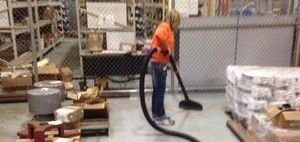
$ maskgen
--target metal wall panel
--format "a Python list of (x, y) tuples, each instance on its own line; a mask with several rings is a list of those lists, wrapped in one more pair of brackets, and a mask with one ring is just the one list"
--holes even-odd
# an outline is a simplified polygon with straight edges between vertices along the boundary
[[(180, 30), (180, 55), (179, 60), (180, 66), (180, 70), (183, 81), (188, 90), (195, 89), (218, 89), (224, 87), (225, 83), (225, 70), (227, 66), (234, 63), (235, 46), (236, 32), (235, 28), (223, 28), (225, 29), (218, 28), (220, 29), (186, 30)], [(202, 23), (198, 25), (192, 25), (195, 26), (222, 26), (222, 23), (218, 22), (217, 23), (217, 19), (207, 19), (208, 21), (201, 20)], [(228, 23), (226, 26), (231, 26), (235, 23), (234, 18), (229, 18), (227, 19)], [(198, 22), (189, 22), (194, 24)]]
[(221, 27), (236, 26), (237, 22), (237, 18), (233, 17), (224, 17), (206, 18), (199, 18), (196, 17), (192, 18), (184, 18), (183, 17), (182, 22), (180, 26), (180, 29), (185, 30), (191, 28), (200, 28), (217, 27)]
[[(263, 17), (265, 18), (257, 17), (252, 17), (250, 18), (241, 18), (239, 23), (241, 25), (238, 32), (237, 57), (236, 63), (239, 65), (253, 65), (276, 66), (289, 66), (291, 61), (292, 51), (293, 47), (294, 29), (293, 23), (295, 19), (292, 17)], [(246, 27), (242, 27), (246, 25)]]
[(284, 25), (288, 24), (292, 25), (294, 24), (296, 19), (295, 18), (294, 16), (253, 16), (251, 17), (240, 17), (239, 20), (239, 25), (242, 26), (248, 25), (249, 26), (253, 26), (257, 25), (264, 26), (264, 25), (269, 26)]
[(281, 66), (289, 66), (291, 59), (293, 46), (295, 17), (287, 16), (280, 16), (276, 17), (246, 17), (237, 19), (232, 17), (214, 18), (195, 18), (183, 19), (180, 32), (180, 55), (179, 59), (180, 65), (180, 69), (183, 80), (188, 90), (217, 89), (221, 89), (225, 87), (225, 71), (227, 66), (231, 64), (248, 65), (258, 65)]

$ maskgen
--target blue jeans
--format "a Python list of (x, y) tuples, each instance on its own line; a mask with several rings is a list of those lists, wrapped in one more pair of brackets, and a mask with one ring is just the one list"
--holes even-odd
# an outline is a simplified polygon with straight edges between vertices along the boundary
[(152, 77), (153, 90), (152, 99), (152, 111), (153, 117), (160, 117), (165, 116), (164, 99), (166, 87), (166, 84), (167, 70), (165, 69), (166, 65), (161, 63), (151, 62), (150, 61), (149, 72)]

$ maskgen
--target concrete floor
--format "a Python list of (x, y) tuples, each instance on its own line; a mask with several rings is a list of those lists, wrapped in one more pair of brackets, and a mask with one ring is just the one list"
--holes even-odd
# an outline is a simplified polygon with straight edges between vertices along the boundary
[[(223, 109), (227, 104), (227, 102), (224, 93), (190, 93), (192, 99), (202, 102), (204, 106), (204, 111), (184, 111), (178, 108), (178, 102), (182, 99), (182, 95), (167, 95), (166, 97), (165, 104), (167, 113), (173, 117), (176, 121), (176, 125), (168, 129), (177, 130), (190, 134), (203, 142), (236, 142), (238, 141), (226, 126), (226, 121), (228, 118), (224, 113)], [(167, 136), (160, 133), (153, 129), (146, 121), (143, 115), (140, 107), (138, 95), (133, 93), (130, 98), (116, 99), (109, 99), (110, 109), (110, 137), (95, 137), (83, 138), (82, 142), (169, 142), (185, 142), (185, 140), (179, 138)], [(16, 133), (22, 129), (27, 121), (31, 120), (32, 116), (28, 111), (28, 107), (27, 103), (18, 103), (14, 104), (0, 104), (0, 142), (11, 142), (16, 140)], [(59, 65), (68, 66), (72, 69), (75, 75), (79, 73), (79, 61), (78, 48), (76, 45), (76, 41), (72, 39), (68, 39), (57, 47), (46, 56), (51, 59), (51, 61)], [(133, 81), (128, 84), (121, 86), (117, 84), (113, 86), (124, 89), (135, 88), (139, 85), (137, 81)], [(150, 95), (147, 95), (147, 101), (149, 105), (151, 101)]]
[[(226, 120), (229, 118), (224, 114), (223, 110), (227, 103), (224, 93), (192, 93), (190, 98), (202, 102), (204, 106), (204, 111), (184, 111), (178, 108), (178, 102), (182, 99), (182, 95), (167, 95), (165, 103), (167, 113), (173, 117), (176, 121), (176, 125), (168, 129), (175, 130), (187, 133), (197, 138), (203, 142), (239, 142), (226, 126)], [(130, 98), (116, 99), (109, 99), (110, 109), (110, 133), (109, 137), (95, 137), (83, 138), (82, 142), (185, 142), (185, 140), (178, 138), (164, 135), (154, 130), (146, 121), (142, 113), (140, 106), (138, 95), (132, 94)], [(15, 141), (17, 132), (23, 127), (25, 122), (31, 119), (32, 115), (28, 111), (27, 103), (18, 103), (14, 104), (0, 104), (0, 134), (1, 142), (10, 142)], [(147, 97), (147, 103), (150, 104), (151, 100), (149, 94)]]

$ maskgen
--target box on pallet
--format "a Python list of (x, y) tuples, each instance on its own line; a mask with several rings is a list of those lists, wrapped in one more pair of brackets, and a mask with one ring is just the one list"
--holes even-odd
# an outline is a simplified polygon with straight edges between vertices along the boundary
[(48, 64), (42, 67), (38, 68), (39, 78), (39, 80), (61, 80), (61, 75), (59, 70), (55, 64), (53, 63), (48, 63)]
[(278, 127), (283, 128), (287, 128), (298, 127), (299, 129), (300, 123), (299, 124), (300, 119), (300, 111), (299, 111), (292, 109), (282, 109), (276, 106), (269, 106), (267, 110), (267, 114), (270, 119), (271, 119), (273, 124)]
[[(250, 118), (252, 114), (263, 113), (265, 112), (268, 105), (270, 104), (281, 105), (285, 103), (292, 103), (296, 106), (300, 104), (296, 102), (300, 99), (297, 99), (297, 94), (300, 94), (300, 68), (276, 67), (270, 67), (248, 66), (229, 66), (226, 71), (227, 82), (226, 93), (231, 106), (234, 114), (242, 119), (251, 119)], [(250, 120), (246, 121), (250, 123)]]
[(14, 70), (12, 68), (12, 67), (9, 66), (5, 64), (0, 62), (0, 72), (5, 72)]
[(62, 67), (61, 70), (62, 80), (65, 82), (71, 82), (73, 79), (73, 75), (71, 69), (67, 67)]
[(54, 115), (56, 120), (59, 120), (65, 123), (72, 123), (80, 121), (83, 117), (83, 107), (77, 106), (67, 106), (65, 107), (60, 108), (56, 110), (55, 109)]
[(29, 71), (25, 70), (17, 70), (13, 72), (5, 72), (1, 74), (2, 81), (1, 82), (2, 87), (4, 91), (13, 91), (24, 90), (32, 88), (32, 83), (33, 83), (32, 79), (32, 75)]
[(98, 31), (94, 31), (91, 33), (89, 33), (88, 37), (87, 46), (90, 51), (101, 52), (103, 49), (103, 39), (104, 34), (102, 33), (96, 32)]
[(300, 138), (300, 130), (292, 129), (285, 129), (277, 127), (272, 124), (272, 122), (268, 121), (268, 119), (266, 116), (262, 115), (258, 115), (254, 114), (252, 117), (251, 122), (249, 126), (250, 127), (250, 131), (257, 137), (259, 138), (260, 142), (299, 142)]

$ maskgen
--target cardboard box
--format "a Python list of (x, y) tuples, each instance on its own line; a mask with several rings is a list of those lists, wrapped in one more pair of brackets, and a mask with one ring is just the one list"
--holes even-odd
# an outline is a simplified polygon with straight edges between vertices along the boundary
[(80, 129), (80, 123), (81, 125), (80, 121), (76, 121), (78, 122), (68, 123), (64, 123), (64, 128), (67, 130)]
[(108, 107), (106, 101), (103, 102), (95, 104), (85, 104), (83, 108), (84, 108), (84, 119), (101, 118), (108, 118)]
[(59, 120), (65, 123), (75, 123), (80, 121), (83, 117), (83, 107), (77, 106), (67, 106), (65, 107), (60, 108), (56, 110), (55, 109), (54, 115), (56, 120)]
[(297, 111), (292, 109), (286, 110), (282, 110), (276, 106), (269, 106), (267, 109), (267, 114), (268, 116), (271, 120), (274, 125), (279, 127), (282, 128), (299, 127), (300, 117), (300, 111)]
[(82, 93), (80, 96), (80, 100), (85, 101), (87, 101), (95, 99), (99, 94), (99, 88), (97, 87), (89, 87), (86, 92)]
[(27, 62), (31, 60), (33, 57), (33, 53), (31, 51), (27, 51), (29, 52), (26, 52), (21, 55), (15, 60), (12, 61), (12, 65), (13, 64), (17, 66), (22, 66), (26, 64), (27, 64)]
[(67, 98), (72, 100), (76, 100), (75, 101), (80, 99), (80, 97), (79, 93), (78, 93), (74, 91), (68, 91), (67, 94)]
[(65, 90), (67, 91), (71, 91), (75, 88), (74, 87), (72, 82), (63, 82), (65, 87)]
[(54, 63), (49, 63), (49, 64), (45, 66), (38, 69), (39, 78), (41, 81), (44, 80), (61, 80), (61, 78), (62, 78), (59, 70)]
[(261, 142), (300, 142), (300, 130), (293, 129), (289, 129), (279, 128), (271, 123), (269, 123), (267, 119), (262, 119), (258, 117), (256, 116), (258, 115), (253, 115), (250, 126), (252, 128), (251, 131), (260, 141)]
[(41, 19), (46, 20), (52, 20), (53, 19), (55, 14), (55, 10), (54, 7), (48, 6), (49, 7), (45, 7), (47, 8), (45, 9), (43, 14), (41, 18)]
[(49, 64), (43, 67), (39, 68), (38, 69), (38, 73), (41, 74), (60, 74), (59, 70), (54, 63), (49, 63)]
[(84, 110), (92, 110), (105, 109), (106, 105), (106, 102), (104, 101), (99, 103), (93, 104), (84, 104), (83, 106)]
[(101, 52), (103, 49), (103, 33), (93, 32), (91, 33), (89, 33), (88, 37), (87, 46), (90, 51), (95, 52)]
[(61, 72), (62, 80), (65, 82), (71, 82), (73, 79), (73, 74), (71, 70), (69, 70), (71, 69), (67, 67), (63, 67), (61, 68)]
[(13, 71), (13, 69), (7, 65), (3, 63), (0, 62), (0, 72), (8, 72)]
[(22, 75), (24, 76), (15, 77), (17, 78), (4, 77), (2, 80), (2, 87), (4, 91), (11, 91), (24, 90), (32, 88), (33, 83), (32, 78), (32, 76), (26, 75)]
[(122, 51), (130, 51), (132, 53), (136, 53), (137, 50), (135, 44), (129, 43), (120, 43), (120, 45), (119, 50)]

